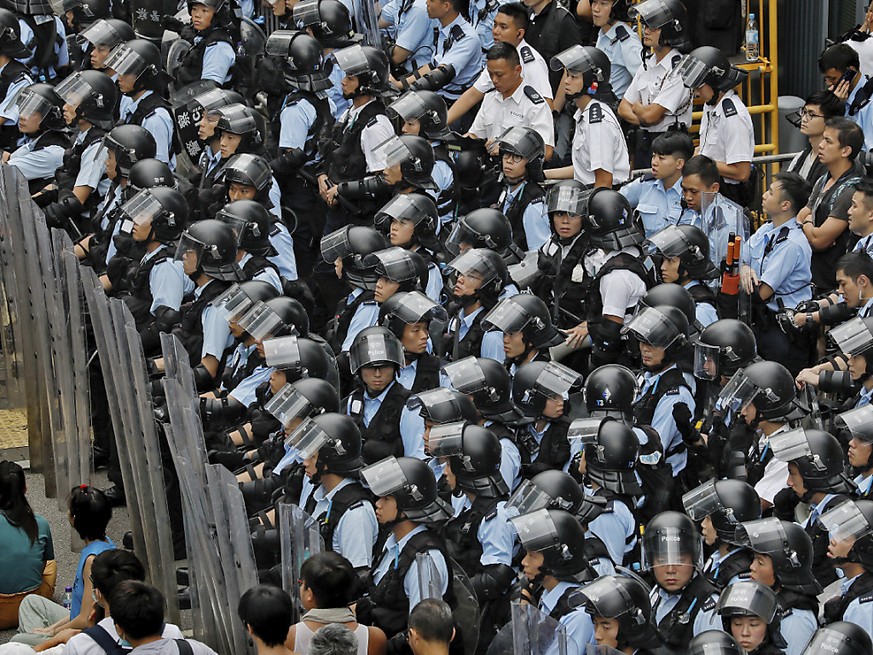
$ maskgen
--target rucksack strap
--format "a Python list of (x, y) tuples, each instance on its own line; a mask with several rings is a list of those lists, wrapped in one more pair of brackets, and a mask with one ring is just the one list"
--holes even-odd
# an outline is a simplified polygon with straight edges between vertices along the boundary
[(106, 629), (99, 625), (95, 625), (83, 631), (83, 633), (93, 639), (102, 650), (108, 655), (120, 655), (128, 653), (133, 649), (124, 647), (114, 639)]

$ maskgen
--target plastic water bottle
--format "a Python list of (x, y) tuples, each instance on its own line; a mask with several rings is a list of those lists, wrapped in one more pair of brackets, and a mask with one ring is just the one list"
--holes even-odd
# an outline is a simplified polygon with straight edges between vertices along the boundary
[(72, 603), (72, 587), (68, 586), (65, 589), (62, 599), (62, 604), (65, 609), (71, 609)]
[(756, 17), (754, 13), (750, 13), (748, 19), (745, 35), (745, 51), (747, 61), (757, 61), (759, 58), (759, 32)]

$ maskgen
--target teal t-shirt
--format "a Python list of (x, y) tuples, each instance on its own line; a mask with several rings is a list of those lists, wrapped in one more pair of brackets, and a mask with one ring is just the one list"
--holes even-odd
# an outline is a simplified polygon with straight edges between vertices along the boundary
[(0, 594), (14, 594), (35, 589), (41, 584), (45, 562), (55, 558), (49, 522), (43, 517), (37, 514), (38, 538), (32, 543), (22, 528), (13, 526), (2, 512), (0, 512)]

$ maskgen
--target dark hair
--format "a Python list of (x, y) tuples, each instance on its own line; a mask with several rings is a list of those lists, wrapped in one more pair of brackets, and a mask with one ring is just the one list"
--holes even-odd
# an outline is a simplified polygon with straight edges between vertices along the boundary
[(521, 2), (509, 2), (498, 7), (497, 13), (502, 13), (510, 17), (513, 21), (518, 29), (522, 29), (527, 30), (529, 25), (529, 18), (528, 11)]
[(860, 69), (860, 61), (858, 52), (845, 43), (840, 43), (829, 47), (823, 51), (819, 58), (818, 63), (821, 74), (831, 69), (835, 69), (842, 73), (853, 67), (856, 71)]
[(131, 552), (119, 549), (105, 551), (96, 556), (92, 562), (91, 577), (94, 587), (101, 592), (104, 598), (108, 599), (116, 587), (122, 582), (128, 580), (145, 581), (145, 572), (142, 562)]
[(827, 120), (825, 126), (836, 131), (839, 144), (841, 148), (847, 147), (851, 147), (851, 153), (848, 159), (852, 162), (864, 147), (864, 135), (860, 126), (849, 118), (843, 117), (836, 117)]
[(15, 462), (4, 460), (0, 462), (0, 509), (4, 514), (10, 525), (22, 529), (33, 545), (38, 537), (38, 525), (34, 513), (25, 496), (26, 482), (23, 468)]
[(873, 207), (873, 179), (866, 177), (858, 181), (854, 186), (855, 191), (859, 192), (865, 196), (864, 201), (865, 206), (869, 208)]
[(331, 551), (326, 551), (315, 555), (306, 560), (301, 567), (301, 578), (306, 585), (313, 593), (317, 606), (322, 609), (347, 607), (355, 597), (357, 578), (353, 567), (349, 560)]
[(497, 42), (488, 51), (486, 57), (486, 61), (493, 61), (505, 58), (510, 66), (515, 67), (520, 66), (520, 61), (517, 49), (513, 44), (505, 42)]
[(687, 162), (693, 157), (694, 151), (694, 147), (692, 139), (687, 133), (675, 130), (671, 130), (658, 135), (652, 142), (652, 154), (669, 155), (685, 160)]
[(795, 214), (805, 207), (809, 199), (811, 191), (811, 186), (807, 180), (799, 174), (794, 172), (781, 172), (774, 175), (774, 180), (780, 182), (782, 191), (782, 198), (791, 201), (792, 209)]
[(250, 627), (253, 633), (269, 647), (279, 646), (285, 643), (289, 629), (293, 622), (293, 602), (289, 594), (280, 588), (273, 586), (261, 584), (251, 588), (243, 594), (238, 605), (238, 614), (241, 620)]
[(97, 488), (86, 485), (82, 485), (72, 488), (68, 507), (73, 519), (73, 527), (82, 539), (97, 540), (103, 540), (106, 536), (106, 528), (112, 516), (112, 509), (104, 493)]
[(454, 626), (451, 608), (446, 602), (440, 599), (425, 599), (417, 604), (410, 613), (408, 619), (408, 628), (414, 628), (421, 638), (425, 641), (431, 642), (450, 643), (452, 639)]
[(142, 582), (131, 580), (127, 580), (118, 584), (110, 597), (111, 615), (114, 621), (122, 630), (126, 636), (137, 640), (162, 634), (164, 625), (165, 600), (160, 591)]
[(452, 6), (454, 10), (462, 14), (467, 18), (469, 7), (469, 0), (440, 0), (443, 2), (449, 2)]
[(683, 176), (698, 175), (706, 186), (711, 186), (720, 181), (720, 177), (717, 165), (713, 159), (703, 155), (695, 155), (686, 162), (683, 171)]
[(815, 105), (819, 107), (825, 119), (826, 120), (836, 117), (840, 117), (845, 115), (845, 105), (833, 92), (825, 90), (820, 90), (812, 93), (805, 99), (805, 105)]
[(838, 271), (842, 270), (846, 276), (853, 280), (856, 280), (863, 275), (873, 282), (873, 259), (865, 252), (851, 252), (841, 256), (836, 263), (835, 270)]

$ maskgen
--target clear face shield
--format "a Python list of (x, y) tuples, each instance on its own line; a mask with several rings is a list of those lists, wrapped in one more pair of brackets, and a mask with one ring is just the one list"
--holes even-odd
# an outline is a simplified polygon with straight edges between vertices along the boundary
[(590, 444), (596, 444), (598, 432), (603, 419), (598, 417), (575, 418), (571, 423), (568, 429), (567, 437), (570, 442), (579, 442), (583, 447)]
[(134, 225), (138, 226), (142, 226), (152, 221), (164, 213), (164, 209), (160, 202), (156, 199), (148, 189), (139, 192), (122, 205), (120, 209), (123, 223), (122, 230), (125, 228), (125, 223), (129, 222), (131, 229)]
[(777, 598), (774, 592), (768, 587), (758, 582), (752, 581), (738, 581), (725, 588), (720, 597), (716, 609), (718, 613), (724, 616), (729, 616), (739, 614), (750, 614), (762, 618), (767, 624), (772, 623), (777, 610)]
[(461, 217), (455, 224), (445, 243), (447, 249), (454, 255), (460, 255), (462, 251), (462, 244), (467, 244), (468, 247), (473, 247), (482, 236), (470, 228), (466, 222), (465, 217)]
[(491, 264), (489, 260), (484, 257), (475, 249), (466, 252), (460, 255), (451, 261), (448, 266), (448, 274), (456, 273), (459, 276), (463, 276), (471, 280), (476, 280), (480, 281), (479, 288), (498, 278), (498, 272)]
[(482, 325), (484, 330), (496, 329), (508, 335), (514, 334), (520, 331), (530, 323), (532, 318), (521, 306), (514, 302), (510, 297), (501, 301), (483, 318)]
[(417, 224), (425, 217), (411, 195), (403, 194), (398, 194), (382, 207), (377, 214), (375, 218), (375, 224), (377, 228), (386, 229), (390, 227), (390, 223), (395, 220), (402, 221), (407, 221)]
[(577, 372), (562, 364), (555, 362), (548, 362), (546, 366), (539, 375), (534, 384), (534, 388), (541, 394), (548, 398), (566, 400), (569, 396), (569, 391), (576, 385), (581, 384), (582, 376)]
[(385, 334), (370, 334), (362, 338), (359, 336), (352, 345), (349, 351), (349, 360), (351, 369), (353, 373), (365, 366), (389, 362), (397, 366), (402, 366), (405, 360), (402, 345), (393, 335), (390, 339)]
[(802, 564), (795, 553), (790, 549), (787, 535), (779, 519), (771, 517), (742, 523), (735, 529), (735, 543), (757, 553), (766, 554), (782, 553), (795, 568), (800, 568)]
[(118, 34), (109, 22), (104, 19), (98, 19), (76, 36), (76, 41), (81, 45), (88, 42), (94, 46), (111, 46), (118, 43), (121, 40)]
[(322, 237), (320, 244), (320, 249), (323, 260), (328, 263), (332, 264), (338, 259), (344, 258), (353, 253), (349, 237), (349, 232), (350, 228), (346, 226)]
[(301, 358), (298, 341), (298, 337), (293, 335), (263, 340), (263, 346), (266, 366), (282, 369), (297, 368), (301, 366)]
[[(617, 618), (632, 611), (635, 607), (635, 603), (623, 586), (617, 583), (614, 576), (604, 576), (582, 586), (574, 595), (579, 600), (583, 600), (586, 606), (586, 612), (592, 615), (607, 618)], [(638, 616), (637, 625), (645, 624), (645, 620), (642, 616)]]
[(822, 627), (817, 630), (803, 652), (806, 655), (830, 653), (856, 652), (855, 649), (860, 647), (854, 646), (849, 638), (840, 631), (826, 627)]
[(693, 56), (687, 54), (682, 57), (676, 69), (686, 87), (691, 89), (695, 89), (701, 86), (709, 73), (710, 69), (708, 65)]
[(82, 101), (89, 97), (92, 91), (92, 87), (85, 81), (79, 73), (75, 73), (66, 78), (55, 87), (55, 92), (62, 98), (65, 103), (74, 107), (78, 107)]
[[(361, 477), (367, 486), (375, 496), (380, 497), (389, 496), (398, 491), (408, 487), (409, 483), (402, 469), (396, 459), (392, 456), (368, 466), (361, 470)], [(422, 495), (419, 499), (423, 499)]]
[(181, 237), (176, 251), (174, 259), (183, 263), (186, 274), (190, 274), (197, 270), (199, 267), (204, 251), (208, 250), (208, 246), (202, 242), (191, 236), (186, 232)]
[(415, 158), (406, 145), (398, 136), (393, 136), (384, 142), (376, 146), (374, 156), (378, 159), (384, 159), (386, 168), (400, 165)]
[(435, 425), (431, 428), (428, 440), (428, 449), (431, 455), (435, 457), (446, 457), (459, 456), (463, 457), (463, 432), (466, 425), (464, 421), (458, 421), (439, 425)]
[(369, 70), (369, 65), (362, 46), (356, 44), (345, 48), (333, 51), (333, 55), (339, 67), (347, 77), (356, 76)]
[(825, 464), (819, 460), (818, 455), (813, 455), (804, 428), (798, 428), (780, 434), (772, 435), (769, 439), (769, 444), (775, 457), (781, 461), (790, 462), (799, 459), (807, 459), (811, 461), (817, 470), (826, 470)]
[(418, 94), (414, 91), (410, 91), (405, 94), (390, 104), (387, 109), (389, 115), (394, 114), (404, 121), (408, 121), (417, 120), (425, 116), (428, 110), (427, 106)]
[(564, 186), (558, 187), (556, 186), (549, 190), (547, 197), (547, 213), (561, 212), (576, 216), (585, 216), (587, 213), (588, 197), (590, 193), (577, 188)]
[(715, 485), (715, 480), (710, 480), (705, 483), (685, 493), (682, 497), (682, 503), (688, 516), (695, 521), (700, 521), (704, 518), (716, 512), (722, 512), (732, 525), (738, 525), (739, 523), (734, 516), (733, 510), (723, 504), (717, 492)]
[(293, 9), (292, 18), (294, 24), (297, 29), (303, 30), (307, 27), (321, 23), (321, 17), (319, 7), (319, 0), (306, 0), (295, 5)]
[(416, 278), (418, 273), (411, 257), (406, 249), (399, 247), (393, 247), (373, 253), (365, 258), (363, 266), (375, 268), (377, 276), (383, 277), (398, 284)]
[(680, 229), (674, 225), (670, 225), (649, 237), (643, 245), (644, 248), (649, 256), (660, 255), (670, 258), (677, 257), (686, 252), (689, 245), (684, 235)]
[(443, 367), (443, 371), (449, 379), (453, 387), (462, 393), (469, 395), (483, 390), (487, 388), (487, 381), (484, 372), (474, 356), (469, 357), (447, 364)]
[(147, 66), (146, 61), (136, 52), (131, 49), (125, 43), (121, 43), (112, 50), (105, 61), (104, 67), (113, 70), (119, 75), (133, 75), (138, 76), (144, 72)]
[(19, 116), (26, 119), (38, 114), (41, 118), (46, 116), (52, 109), (53, 105), (39, 94), (31, 92), (25, 87), (16, 97), (15, 102), (19, 112)]
[(243, 237), (245, 230), (249, 224), (246, 220), (232, 214), (224, 208), (219, 210), (215, 217), (218, 220), (230, 226), (235, 236), (237, 247), (238, 247)]
[(515, 126), (509, 128), (495, 140), (501, 152), (505, 152), (519, 156), (529, 161), (536, 158), (543, 150), (528, 130), (521, 127)]
[(257, 129), (257, 124), (254, 118), (245, 106), (237, 103), (211, 110), (206, 115), (207, 120), (219, 129), (232, 134), (239, 135), (254, 133)]
[(421, 292), (415, 291), (405, 293), (396, 306), (392, 315), (408, 325), (423, 322), (436, 321), (441, 324), (445, 324), (449, 318), (445, 309)]
[[(556, 500), (549, 494), (539, 488), (529, 480), (523, 480), (507, 501), (505, 508), (509, 514), (517, 516), (522, 516), (538, 511), (536, 510), (547, 509), (556, 504)], [(567, 511), (571, 511), (571, 509), (564, 507), (559, 508)]]
[(301, 460), (305, 460), (309, 459), (316, 455), (319, 449), (332, 440), (329, 435), (316, 423), (312, 419), (308, 418), (290, 434), (286, 440), (286, 444), (296, 450)]
[(308, 399), (290, 384), (286, 384), (264, 405), (264, 409), (287, 428), (294, 420), (302, 418), (311, 413), (314, 408)]
[(647, 0), (629, 8), (629, 16), (632, 21), (638, 17), (645, 26), (653, 30), (660, 29), (674, 20), (673, 14), (668, 7), (664, 4), (663, 0)]
[(407, 408), (413, 411), (418, 410), (422, 418), (439, 423), (440, 421), (435, 420), (434, 416), (439, 416), (444, 414), (455, 415), (459, 414), (459, 409), (455, 396), (452, 391), (443, 387), (438, 387), (433, 389), (420, 392), (411, 396), (407, 402)]
[(700, 533), (688, 533), (678, 528), (672, 527), (667, 527), (652, 533), (646, 533), (643, 537), (643, 545), (642, 566), (643, 570), (650, 570), (658, 566), (674, 566), (689, 565), (701, 570), (703, 565), (701, 541)]
[(565, 69), (570, 73), (583, 74), (598, 68), (583, 46), (579, 45), (575, 45), (570, 48), (552, 57), (550, 61), (550, 68), (554, 71)]
[(622, 328), (622, 334), (633, 333), (639, 341), (657, 347), (667, 348), (680, 338), (681, 334), (674, 324), (663, 314), (655, 308), (645, 307), (631, 319), (627, 325)]
[(693, 373), (696, 378), (709, 381), (716, 381), (719, 377), (719, 360), (721, 351), (719, 347), (697, 342), (694, 346), (694, 369)]
[(286, 327), (282, 319), (265, 303), (259, 301), (243, 315), (237, 321), (240, 327), (246, 331), (255, 341), (262, 341), (269, 335), (274, 335), (278, 332)]
[(221, 307), (225, 313), (228, 322), (237, 322), (239, 318), (249, 310), (254, 304), (252, 300), (239, 284), (233, 284), (213, 302), (214, 306)]
[(731, 378), (720, 393), (717, 402), (717, 406), (726, 411), (737, 413), (745, 409), (755, 398), (762, 390), (746, 376), (743, 370), (738, 370)]
[(265, 53), (269, 56), (284, 58), (288, 58), (290, 50), (291, 44), (296, 37), (300, 34), (300, 32), (289, 30), (276, 30), (270, 34), (265, 45)]
[(225, 178), (231, 181), (237, 181), (252, 186), (258, 189), (265, 189), (271, 181), (272, 173), (268, 163), (262, 158), (252, 154), (244, 153), (235, 155), (229, 159), (227, 164), (222, 172)]
[(834, 508), (827, 511), (818, 518), (827, 530), (830, 538), (839, 542), (844, 541), (855, 541), (873, 533), (873, 528), (853, 500), (847, 500)]
[(873, 405), (868, 404), (861, 407), (850, 410), (837, 415), (836, 420), (838, 424), (842, 423), (855, 439), (868, 443), (872, 442), (868, 431), (862, 428), (873, 425)]
[(197, 106), (203, 112), (208, 112), (228, 104), (226, 95), (219, 89), (211, 89), (194, 97), (189, 106)]
[(831, 329), (828, 334), (830, 339), (834, 342), (843, 354), (851, 354), (860, 353), (873, 346), (873, 336), (861, 318), (856, 317), (844, 323)]
[(517, 533), (523, 548), (528, 552), (540, 552), (560, 545), (560, 540), (554, 522), (546, 509), (541, 509), (531, 513), (509, 519)]

